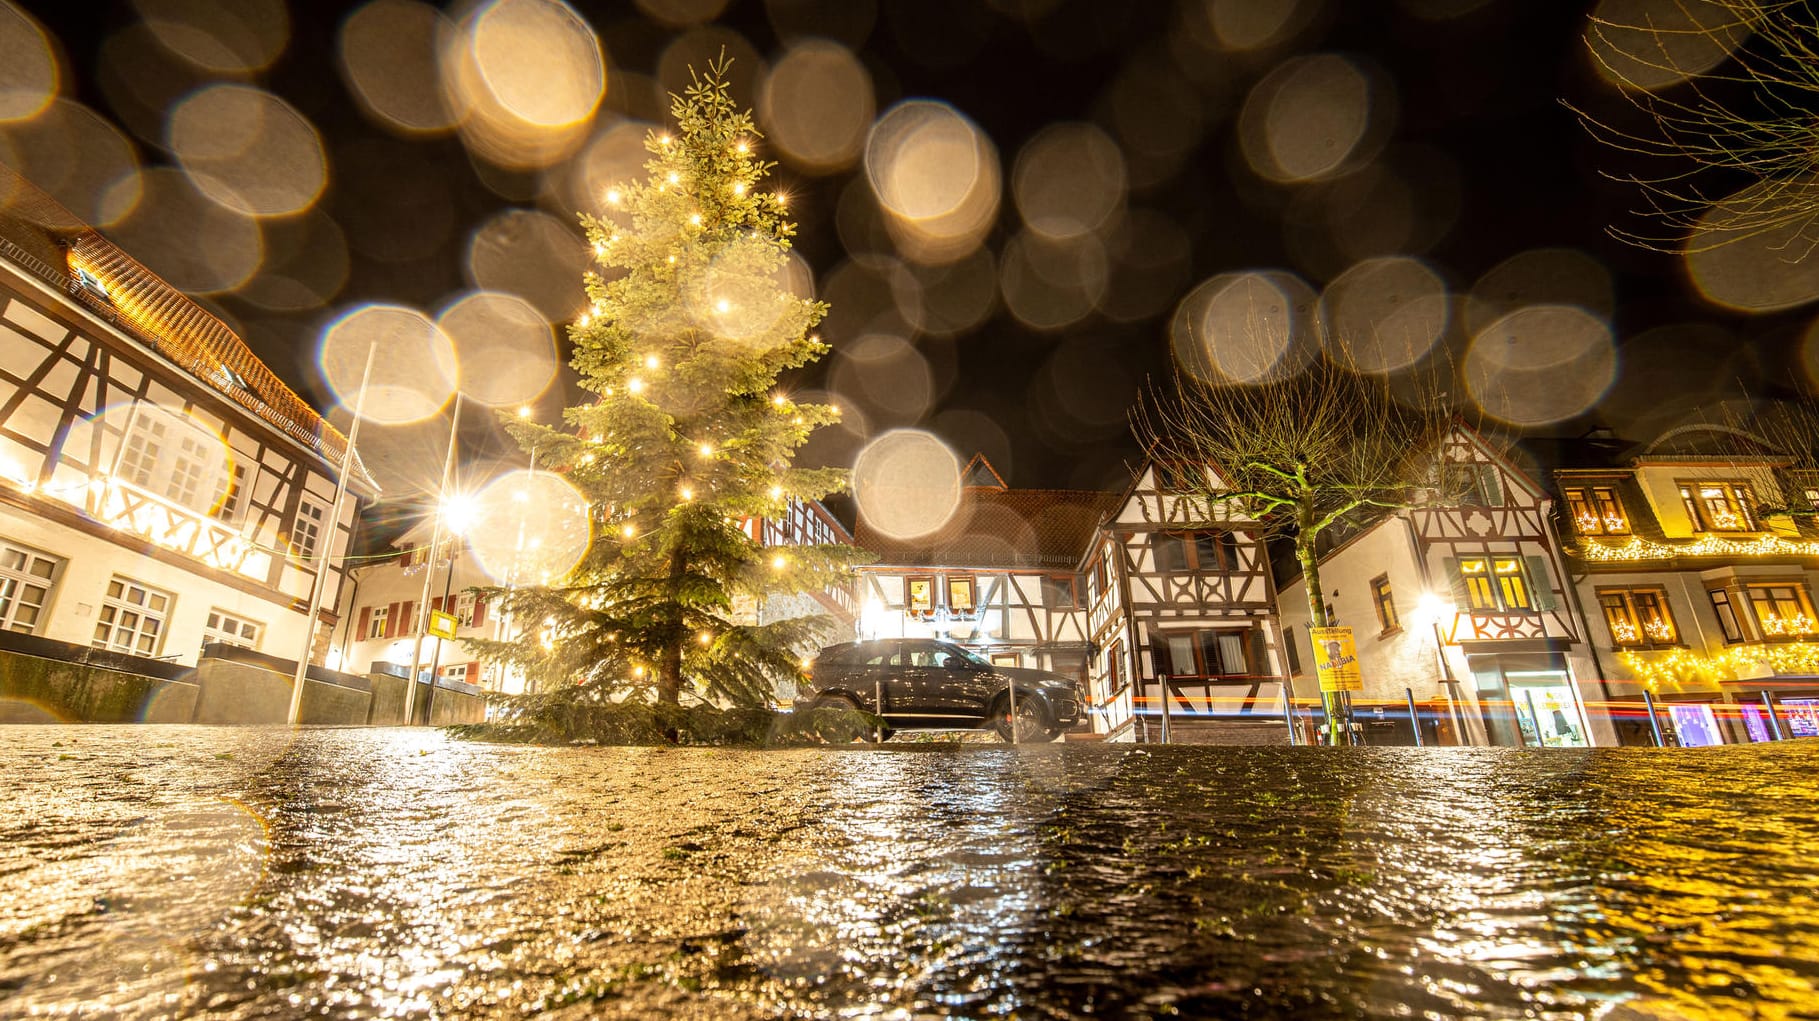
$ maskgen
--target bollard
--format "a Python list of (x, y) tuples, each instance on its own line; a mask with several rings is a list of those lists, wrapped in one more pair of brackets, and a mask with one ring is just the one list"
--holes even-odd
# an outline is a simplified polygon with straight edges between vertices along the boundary
[[(1545, 742), (1541, 732), (1540, 719), (1533, 698), (1533, 690), (1527, 690), (1524, 695), (1529, 707), (1531, 723), (1534, 729), (1537, 747), (1545, 747)], [(1520, 733), (1519, 720), (1518, 718), (1518, 733)]]
[(1160, 711), (1161, 743), (1171, 743), (1171, 718), (1169, 700), (1168, 674), (1158, 676), (1160, 691)]
[(882, 696), (882, 678), (876, 680), (875, 697), (875, 712), (879, 720), (874, 735), (877, 743), (882, 743), (884, 739), (883, 729), (884, 725), (882, 721), (884, 706)]
[(1296, 733), (1296, 721), (1291, 697), (1285, 687), (1283, 702), (1283, 709), (1285, 721), (1287, 728), (1289, 745), (1293, 747), (1299, 744)]
[(1405, 691), (1409, 712), (1409, 717), (1414, 737), (1416, 747), (1424, 747), (1424, 742), (1421, 730), (1421, 722), (1411, 688), (1405, 686)]
[(1007, 682), (1007, 690), (1010, 719), (1010, 742), (1014, 747), (1018, 742), (1018, 722), (1016, 706), (1016, 698), (1014, 681)]
[(1764, 688), (1760, 693), (1762, 702), (1767, 714), (1771, 736), (1771, 740), (1779, 741), (1784, 739), (1771, 692)]
[(1660, 748), (1665, 744), (1663, 734), (1660, 728), (1656, 707), (1650, 692), (1646, 689), (1642, 692), (1647, 711), (1651, 730), (1655, 746)]

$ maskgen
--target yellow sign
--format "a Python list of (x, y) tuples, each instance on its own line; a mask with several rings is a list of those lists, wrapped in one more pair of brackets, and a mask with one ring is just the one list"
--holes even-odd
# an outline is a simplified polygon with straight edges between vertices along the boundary
[(1308, 631), (1313, 645), (1316, 670), (1321, 692), (1358, 692), (1363, 690), (1361, 670), (1357, 658), (1353, 631), (1349, 626), (1309, 627)]
[(428, 633), (436, 637), (451, 640), (456, 638), (457, 627), (458, 623), (455, 615), (450, 613), (432, 610), (429, 615)]

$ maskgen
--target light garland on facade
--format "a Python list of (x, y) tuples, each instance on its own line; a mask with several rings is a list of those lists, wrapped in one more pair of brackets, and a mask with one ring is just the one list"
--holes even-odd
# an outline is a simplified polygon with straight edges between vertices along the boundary
[(1658, 689), (1663, 681), (1679, 684), (1698, 682), (1712, 684), (1739, 679), (1745, 671), (1756, 672), (1764, 665), (1771, 667), (1777, 674), (1819, 674), (1819, 641), (1770, 645), (1747, 645), (1710, 656), (1683, 649), (1657, 653), (1621, 652), (1618, 657), (1633, 674), (1651, 689)]
[(1630, 562), (1671, 559), (1685, 557), (1725, 556), (1738, 557), (1819, 557), (1819, 540), (1791, 540), (1778, 535), (1768, 534), (1752, 538), (1728, 538), (1709, 534), (1684, 543), (1660, 543), (1634, 536), (1624, 543), (1615, 544), (1583, 539), (1577, 545), (1577, 555), (1587, 562)]

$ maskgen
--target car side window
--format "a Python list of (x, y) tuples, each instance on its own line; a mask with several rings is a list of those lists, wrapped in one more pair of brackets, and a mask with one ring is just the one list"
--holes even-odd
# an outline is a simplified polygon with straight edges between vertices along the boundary
[(895, 647), (888, 647), (866, 658), (862, 661), (864, 665), (878, 666), (891, 665), (896, 665), (897, 661), (896, 651)]

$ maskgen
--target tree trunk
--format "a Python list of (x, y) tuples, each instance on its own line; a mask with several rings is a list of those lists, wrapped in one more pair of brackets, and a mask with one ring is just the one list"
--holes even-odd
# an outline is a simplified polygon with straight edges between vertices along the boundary
[(685, 577), (687, 569), (687, 556), (679, 548), (670, 558), (669, 594), (671, 622), (669, 639), (662, 649), (658, 677), (658, 695), (660, 703), (678, 705), (681, 680), (682, 647), (687, 638), (682, 633), (682, 610), (679, 597), (680, 582)]
[[(1309, 606), (1311, 628), (1332, 626), (1326, 611), (1315, 546), (1317, 535), (1310, 535), (1305, 530), (1297, 536), (1295, 554), (1303, 573), (1304, 587)], [(1350, 702), (1348, 692), (1321, 692), (1328, 724), (1327, 743), (1334, 746), (1351, 743), (1352, 737), (1350, 726)], [(1318, 647), (1313, 650), (1317, 659)]]

